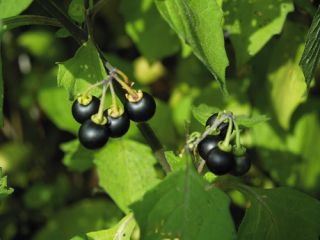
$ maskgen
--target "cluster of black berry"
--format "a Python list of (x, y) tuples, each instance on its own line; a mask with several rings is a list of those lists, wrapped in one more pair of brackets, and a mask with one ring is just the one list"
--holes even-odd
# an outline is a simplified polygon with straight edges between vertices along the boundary
[[(109, 84), (113, 101), (111, 108), (104, 109), (104, 100), (105, 96), (104, 91), (100, 100), (100, 99), (90, 94), (82, 94), (76, 99), (72, 106), (72, 113), (75, 120), (82, 124), (78, 133), (78, 137), (81, 144), (88, 149), (98, 149), (104, 146), (108, 142), (109, 137), (116, 138), (123, 136), (128, 130), (130, 126), (130, 120), (137, 122), (144, 122), (149, 120), (154, 115), (156, 108), (156, 104), (154, 98), (149, 94), (140, 90), (137, 91), (132, 89), (128, 84), (123, 85), (129, 91), (126, 97), (123, 108), (118, 106), (115, 99), (115, 95), (112, 84), (112, 79), (108, 81), (106, 81), (102, 84)], [(122, 80), (120, 83), (125, 84)], [(107, 89), (105, 87), (103, 91)]]
[[(251, 163), (246, 154), (245, 148), (240, 145), (239, 132), (239, 128), (235, 129), (233, 126), (233, 122), (232, 118), (227, 118), (223, 121), (219, 123), (219, 119), (218, 118), (219, 114), (215, 113), (207, 119), (206, 124), (206, 128), (212, 128), (214, 124), (220, 123), (214, 128), (212, 135), (208, 135), (203, 139), (199, 143), (197, 147), (200, 157), (205, 160), (207, 168), (213, 173), (217, 175), (223, 175), (229, 173), (238, 176), (243, 175), (249, 171)], [(237, 140), (237, 144), (232, 147), (230, 143), (233, 137), (239, 138)]]

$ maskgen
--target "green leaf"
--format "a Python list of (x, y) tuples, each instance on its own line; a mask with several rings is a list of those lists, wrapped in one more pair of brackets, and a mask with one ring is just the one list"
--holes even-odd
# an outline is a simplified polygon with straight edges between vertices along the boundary
[[(94, 45), (91, 41), (86, 42), (77, 51), (74, 57), (62, 63), (58, 64), (59, 68), (58, 73), (58, 85), (62, 86), (68, 90), (70, 98), (73, 99), (77, 95), (81, 93), (88, 88), (88, 86), (104, 79), (106, 79), (106, 73), (102, 62), (96, 49)], [(98, 93), (94, 91), (93, 93)]]
[(0, 201), (4, 200), (6, 197), (13, 193), (14, 190), (11, 188), (7, 186), (7, 177), (2, 175), (2, 170), (0, 167)]
[(235, 120), (238, 125), (248, 128), (250, 128), (257, 124), (270, 120), (270, 118), (268, 116), (255, 114), (255, 115), (251, 117), (245, 116), (239, 115), (241, 116), (236, 116)]
[(74, 20), (79, 23), (83, 23), (85, 18), (85, 12), (83, 4), (84, 3), (83, 0), (72, 0), (69, 5), (68, 10), (68, 15)]
[(180, 44), (179, 40), (172, 30), (166, 24), (161, 17), (156, 8), (153, 0), (121, 0), (120, 10), (123, 15), (126, 22), (126, 31), (138, 48), (142, 55), (152, 61), (156, 60), (172, 55), (177, 52), (180, 48)]
[(319, 7), (315, 15), (311, 26), (308, 33), (305, 48), (302, 57), (300, 61), (300, 65), (302, 68), (305, 78), (308, 88), (314, 76), (316, 70), (319, 65), (320, 61), (320, 41), (319, 43), (320, 35), (320, 9)]
[(41, 89), (38, 94), (38, 101), (41, 107), (41, 108), (54, 123), (57, 126), (61, 129), (68, 131), (72, 133), (77, 133), (80, 125), (75, 121), (73, 117), (71, 112), (72, 104), (68, 99), (68, 95), (66, 91), (62, 88), (58, 88), (55, 83), (55, 77), (56, 71), (52, 71), (44, 77), (44, 85)]
[(227, 93), (225, 81), (225, 70), (229, 63), (224, 46), (224, 37), (222, 29), (223, 14), (221, 8), (216, 1), (206, 0), (192, 0), (188, 1), (182, 0), (178, 0), (174, 1), (170, 0), (156, 0), (157, 7), (161, 14), (171, 27), (186, 43), (190, 45), (195, 55), (203, 62), (218, 81), (223, 92)]
[(86, 234), (89, 240), (130, 240), (133, 232), (136, 225), (136, 223), (134, 219), (133, 214), (129, 214), (121, 220), (118, 224), (111, 228), (107, 230), (103, 230), (94, 232), (91, 232)]
[(186, 159), (187, 158), (178, 156), (172, 151), (166, 151), (165, 154), (167, 160), (170, 166), (172, 171), (177, 171), (185, 168), (186, 166)]
[(303, 50), (304, 37), (306, 30), (304, 26), (290, 22), (285, 25), (284, 31), (279, 40), (275, 45), (273, 50), (271, 56), (267, 79), (270, 87), (269, 92), (271, 96), (272, 105), (277, 119), (279, 123), (284, 129), (288, 129), (291, 117), (292, 114), (299, 104), (305, 100), (306, 86), (304, 77), (300, 67), (299, 66), (299, 60)]
[(195, 107), (193, 107), (192, 111), (193, 115), (197, 121), (198, 120), (204, 127), (205, 125), (207, 120), (211, 115), (220, 111), (218, 108), (209, 106), (205, 104), (200, 104), (199, 106)]
[(36, 240), (46, 240), (69, 239), (76, 235), (84, 234), (90, 231), (95, 231), (103, 229), (110, 227), (120, 219), (121, 213), (117, 207), (113, 204), (109, 202), (104, 199), (97, 199), (95, 200), (83, 200), (67, 207), (67, 208), (61, 210), (54, 215), (47, 223), (44, 228), (37, 233), (34, 238)]
[(149, 148), (142, 144), (131, 140), (123, 139), (119, 140), (110, 141), (107, 146), (97, 153), (95, 157), (95, 165), (96, 163), (99, 179), (99, 183), (115, 202), (124, 212), (128, 212), (128, 206), (141, 198), (146, 191), (150, 189), (158, 183), (158, 179), (154, 167), (156, 160)]
[(195, 239), (207, 240), (218, 239), (228, 240), (231, 239), (236, 239), (236, 234), (232, 218), (229, 212), (229, 198), (223, 192), (216, 188), (206, 188), (206, 184), (202, 177), (192, 169), (188, 169), (188, 171), (179, 171), (169, 175), (158, 185), (153, 189), (146, 193), (142, 201), (133, 204), (132, 207), (136, 219), (141, 229), (141, 239), (147, 240), (174, 239), (194, 240)]
[(229, 32), (231, 40), (235, 49), (237, 64), (240, 66), (247, 62), (254, 55), (270, 40), (273, 35), (280, 33), (288, 13), (294, 10), (292, 0), (280, 0), (276, 1), (272, 0), (236, 1), (231, 0), (224, 1), (223, 7), (225, 12), (225, 29)]
[(6, 18), (18, 15), (26, 9), (31, 4), (33, 0), (0, 0), (0, 10), (1, 8), (0, 15), (0, 19)]
[(298, 240), (304, 239), (313, 240), (318, 240), (320, 233), (320, 203), (316, 199), (312, 198), (305, 194), (289, 188), (279, 188), (266, 190), (262, 189), (252, 188), (242, 185), (239, 191), (246, 195), (250, 201), (250, 205), (240, 226), (239, 231), (239, 240), (252, 240), (258, 239), (265, 240), (281, 240), (285, 239)]
[(94, 156), (92, 151), (89, 151), (82, 147), (79, 141), (77, 140), (72, 140), (74, 141), (67, 142), (60, 145), (60, 147), (63, 151), (64, 153), (63, 162), (70, 170), (74, 171), (83, 172), (89, 169), (93, 166), (93, 160)]

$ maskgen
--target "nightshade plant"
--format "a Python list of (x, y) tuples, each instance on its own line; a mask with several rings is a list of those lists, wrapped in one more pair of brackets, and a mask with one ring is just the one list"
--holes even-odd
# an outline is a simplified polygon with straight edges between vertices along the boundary
[(73, 240), (156, 240), (160, 239), (203, 240), (255, 239), (274, 240), (318, 240), (320, 236), (320, 151), (319, 82), (320, 40), (320, 10), (315, 0), (256, 0), (252, 1), (208, 0), (0, 0), (0, 31), (1, 47), (0, 76), (0, 119), (2, 127), (0, 142), (0, 239)]

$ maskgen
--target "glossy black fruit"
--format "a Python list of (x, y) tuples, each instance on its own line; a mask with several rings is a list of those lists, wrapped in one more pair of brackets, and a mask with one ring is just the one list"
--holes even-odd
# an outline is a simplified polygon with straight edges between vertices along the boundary
[(78, 100), (75, 100), (72, 106), (72, 112), (73, 116), (77, 122), (82, 123), (91, 118), (91, 116), (97, 113), (99, 108), (100, 102), (100, 101), (97, 97), (93, 96), (92, 97), (91, 101), (89, 104), (85, 105), (81, 104)]
[(125, 102), (124, 107), (129, 117), (132, 121), (139, 122), (143, 122), (147, 121), (152, 118), (155, 112), (156, 108), (156, 104), (154, 98), (149, 94), (145, 92), (143, 92), (143, 97), (137, 102), (131, 102), (128, 100)]
[(201, 158), (205, 159), (207, 158), (207, 154), (214, 148), (219, 144), (217, 143), (223, 139), (219, 136), (208, 135), (199, 143), (197, 148), (198, 150), (198, 152), (201, 157)]
[(240, 176), (246, 174), (249, 170), (251, 166), (251, 162), (247, 155), (245, 155), (243, 156), (235, 157), (235, 165), (233, 171), (232, 169), (232, 174), (238, 176)]
[(97, 124), (90, 119), (89, 119), (82, 124), (79, 130), (78, 137), (80, 142), (85, 148), (92, 149), (98, 149), (104, 146), (107, 142), (109, 138), (110, 134), (109, 129), (107, 125), (101, 125)]
[[(218, 127), (218, 128), (220, 131), (220, 135), (224, 137), (226, 136), (228, 128), (228, 122), (225, 122), (221, 123)], [(214, 113), (213, 115), (208, 118), (206, 122), (206, 126), (212, 126), (214, 123), (218, 115), (218, 113)]]
[(223, 175), (227, 173), (228, 173), (234, 169), (235, 161), (233, 154), (230, 152), (226, 152), (222, 151), (219, 147), (216, 147), (209, 152), (206, 159), (206, 164), (209, 170), (215, 174), (216, 175)]
[(112, 117), (112, 116), (107, 114), (107, 112), (105, 112), (105, 116), (107, 117), (108, 121), (108, 125), (111, 137), (115, 138), (123, 136), (128, 130), (130, 126), (130, 121), (129, 117), (126, 112), (124, 112), (118, 117)]

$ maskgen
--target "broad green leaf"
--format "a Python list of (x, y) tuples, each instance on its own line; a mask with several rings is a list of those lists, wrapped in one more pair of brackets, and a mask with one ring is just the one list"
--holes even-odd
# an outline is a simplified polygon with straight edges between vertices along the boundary
[(75, 121), (72, 115), (71, 110), (72, 106), (72, 102), (69, 101), (67, 92), (63, 89), (56, 86), (54, 81), (56, 71), (49, 73), (45, 78), (44, 85), (41, 89), (38, 94), (38, 101), (41, 107), (41, 108), (54, 123), (56, 125), (61, 129), (68, 131), (72, 133), (77, 133), (80, 125)]
[(136, 225), (135, 218), (134, 220), (133, 214), (129, 214), (121, 220), (118, 224), (111, 228), (107, 230), (103, 230), (94, 232), (91, 232), (86, 234), (89, 240), (130, 240), (134, 229)]
[(58, 85), (63, 87), (67, 89), (69, 93), (69, 97), (72, 99), (77, 95), (81, 93), (88, 88), (89, 85), (95, 83), (104, 79), (106, 79), (106, 73), (102, 62), (96, 49), (94, 45), (91, 41), (86, 42), (77, 51), (74, 57), (62, 63), (58, 64), (59, 68), (58, 73)]
[(279, 123), (284, 129), (288, 129), (291, 117), (292, 114), (299, 104), (304, 101), (306, 90), (305, 80), (301, 69), (298, 64), (303, 50), (304, 34), (305, 36), (306, 29), (301, 25), (288, 22), (284, 29), (284, 32), (279, 40), (276, 44), (273, 50), (270, 61), (268, 77), (267, 76), (270, 87), (271, 101), (272, 105)]
[(68, 10), (68, 15), (74, 20), (79, 23), (82, 23), (84, 21), (85, 17), (85, 12), (83, 5), (84, 1), (82, 0), (72, 0), (69, 5)]
[(157, 10), (154, 4), (154, 0), (121, 0), (120, 10), (123, 15), (125, 19), (126, 25), (126, 31), (131, 38), (134, 42), (141, 53), (144, 56), (150, 60), (154, 61), (174, 54), (180, 49), (180, 43), (178, 39), (174, 33), (167, 25), (163, 20)]
[(302, 57), (300, 61), (300, 65), (302, 68), (305, 78), (308, 87), (309, 87), (311, 82), (314, 77), (315, 72), (320, 62), (320, 44), (319, 40), (320, 36), (320, 9), (319, 7), (315, 15), (311, 26), (308, 33), (305, 48)]
[(244, 127), (249, 128), (253, 127), (255, 125), (269, 120), (270, 118), (264, 115), (259, 115), (255, 114), (255, 115), (251, 117), (244, 116), (242, 115), (238, 116), (237, 115), (235, 119), (237, 124)]
[(187, 161), (186, 160), (185, 155), (182, 157), (178, 156), (172, 151), (166, 151), (165, 154), (167, 160), (170, 166), (172, 171), (177, 171), (185, 168), (186, 166)]
[(7, 182), (7, 177), (2, 175), (2, 170), (0, 167), (0, 201), (4, 200), (6, 197), (13, 193), (14, 190), (12, 188), (8, 187)]
[(113, 204), (109, 202), (105, 199), (100, 199), (90, 200), (86, 199), (69, 206), (68, 207), (57, 212), (47, 223), (44, 228), (37, 233), (34, 238), (36, 240), (46, 240), (69, 239), (76, 235), (84, 234), (91, 231), (95, 231), (107, 228), (113, 226), (121, 217), (121, 213), (117, 207)]
[(67, 142), (60, 145), (60, 147), (64, 153), (63, 162), (70, 170), (74, 171), (83, 172), (93, 167), (93, 160), (94, 156), (92, 151), (89, 151), (82, 147), (79, 141), (77, 140), (72, 140), (74, 141)]
[(107, 146), (97, 153), (95, 157), (95, 165), (96, 163), (99, 179), (99, 183), (115, 202), (124, 212), (128, 212), (128, 206), (142, 197), (145, 192), (155, 186), (159, 180), (158, 180), (154, 166), (156, 161), (150, 149), (142, 144), (131, 140), (124, 139), (111, 141), (107, 145)]
[(209, 106), (205, 104), (200, 104), (199, 106), (195, 107), (193, 107), (192, 111), (193, 115), (197, 121), (198, 120), (204, 127), (206, 123), (206, 122), (209, 117), (215, 113), (216, 113), (222, 110), (217, 109), (219, 108)]
[(153, 189), (146, 193), (142, 201), (137, 202), (132, 205), (135, 217), (141, 229), (141, 239), (147, 240), (174, 239), (195, 240), (193, 239), (211, 240), (213, 235), (215, 239), (222, 239), (227, 240), (232, 239), (236, 239), (236, 234), (232, 218), (229, 211), (229, 199), (223, 192), (216, 188), (206, 188), (206, 184), (202, 177), (192, 169), (178, 171), (169, 175), (158, 185)]
[(250, 202), (250, 205), (247, 210), (239, 229), (239, 240), (281, 240), (285, 239), (298, 240), (306, 239), (311, 240), (318, 240), (320, 233), (320, 205), (319, 201), (307, 195), (290, 188), (279, 188), (266, 190), (262, 189), (252, 188), (245, 186), (241, 186), (240, 191), (247, 196)]
[(6, 18), (18, 15), (19, 14), (23, 11), (31, 4), (33, 0), (0, 0), (0, 10), (1, 8), (0, 15), (0, 19)]
[(216, 1), (206, 0), (189, 0), (191, 1), (179, 0), (174, 1), (168, 0), (156, 0), (157, 7), (161, 14), (171, 27), (192, 49), (195, 55), (203, 62), (218, 81), (223, 92), (227, 93), (225, 81), (225, 72), (226, 68), (229, 64), (224, 45), (224, 37), (222, 28), (223, 14), (221, 8)]
[(240, 66), (247, 62), (254, 55), (270, 40), (273, 35), (280, 33), (288, 13), (294, 10), (292, 0), (280, 0), (276, 1), (272, 0), (264, 0), (242, 1), (226, 0), (228, 1), (224, 1), (223, 8), (225, 12), (225, 27), (229, 34), (234, 47), (235, 48), (237, 64)]

